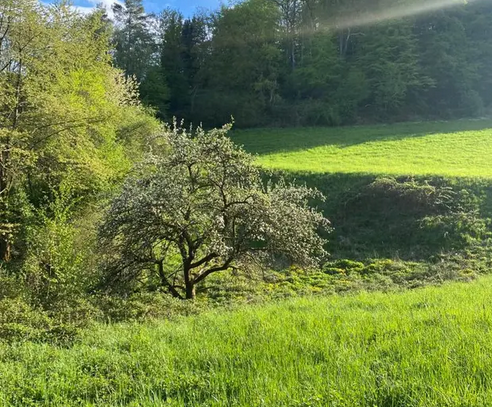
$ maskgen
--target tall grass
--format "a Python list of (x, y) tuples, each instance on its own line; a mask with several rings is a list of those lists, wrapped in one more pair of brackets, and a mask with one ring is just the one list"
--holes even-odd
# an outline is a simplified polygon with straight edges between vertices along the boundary
[(391, 125), (338, 128), (260, 129), (235, 132), (232, 137), (236, 142), (245, 146), (246, 150), (259, 154), (258, 163), (265, 167), (283, 170), (297, 171), (341, 173), (361, 173), (403, 175), (431, 175), (492, 178), (492, 120), (409, 123)]
[(4, 344), (0, 346), (0, 406), (325, 406), (440, 406), (491, 406), (492, 400), (492, 278), (486, 277), (470, 284), (457, 283), (396, 294), (373, 293), (342, 297), (296, 299), (258, 307), (252, 306), (221, 313), (213, 312), (172, 322), (158, 322), (151, 324), (97, 326), (86, 332), (71, 349), (36, 343)]

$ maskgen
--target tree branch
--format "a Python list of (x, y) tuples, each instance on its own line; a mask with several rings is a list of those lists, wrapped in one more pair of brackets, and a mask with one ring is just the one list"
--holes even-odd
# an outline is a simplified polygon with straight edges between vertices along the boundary
[(217, 257), (218, 257), (217, 254), (213, 253), (210, 254), (198, 261), (194, 263), (191, 263), (189, 267), (191, 269), (199, 267), (203, 265)]
[(170, 283), (167, 278), (164, 272), (163, 261), (164, 260), (157, 260), (156, 263), (158, 269), (158, 273), (161, 280), (162, 284), (166, 286), (173, 297), (181, 299), (183, 299), (183, 296), (176, 290), (176, 286)]
[(197, 276), (193, 281), (193, 285), (195, 285), (202, 281), (204, 279), (209, 275), (215, 272), (227, 270), (227, 269), (231, 268), (231, 264), (233, 260), (233, 256), (230, 256), (225, 262), (225, 263), (220, 266), (213, 267), (204, 271)]

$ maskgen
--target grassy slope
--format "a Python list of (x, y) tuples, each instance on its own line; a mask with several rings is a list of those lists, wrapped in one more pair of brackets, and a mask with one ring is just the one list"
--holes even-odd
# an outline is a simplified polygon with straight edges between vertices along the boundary
[[(397, 294), (370, 293), (348, 297), (308, 298), (291, 300), (260, 307), (245, 307), (233, 312), (213, 312), (172, 322), (149, 324), (99, 326), (85, 332), (71, 349), (39, 343), (0, 344), (0, 406), (184, 406), (481, 406), (492, 405), (492, 277), (485, 277), (469, 285), (453, 284)], [(458, 269), (489, 267), (490, 257), (483, 240), (491, 235), (492, 191), (489, 179), (446, 179), (452, 175), (491, 178), (492, 121), (465, 121), (452, 123), (433, 123), (335, 129), (270, 130), (238, 132), (233, 137), (252, 151), (264, 154), (258, 159), (263, 165), (292, 170), (291, 175), (323, 190), (329, 198), (323, 210), (336, 226), (330, 248), (336, 256), (353, 258), (390, 257), (432, 262), (428, 271), (420, 265), (395, 271), (393, 266), (376, 273), (379, 278), (419, 273), (439, 282), (453, 263)], [(447, 264), (441, 261), (442, 248), (453, 254), (458, 247), (463, 253)], [(353, 274), (356, 282), (366, 276), (342, 271), (338, 278), (349, 281)], [(387, 173), (403, 175), (396, 180), (377, 180), (377, 175)], [(413, 180), (409, 174), (422, 174)]]
[(73, 406), (77, 405), (124, 406), (357, 406), (375, 407), (394, 406), (492, 406), (492, 346), (492, 278), (486, 277), (469, 285), (452, 284), (395, 294), (373, 293), (347, 297), (307, 298), (275, 303), (261, 307), (248, 307), (230, 312), (210, 313), (173, 322), (161, 322), (153, 324), (100, 326), (88, 331), (70, 350), (43, 344), (30, 343), (0, 346), (0, 406)]
[(492, 178), (492, 120), (466, 120), (453, 122), (407, 123), (393, 125), (338, 128), (269, 129), (240, 131), (234, 133), (233, 139), (249, 151), (260, 154), (259, 163), (265, 167), (293, 171), (388, 174), (419, 175), (430, 175)]
[[(327, 197), (327, 202), (318, 205), (332, 222), (336, 232), (330, 236), (329, 250), (334, 256), (362, 260), (379, 257), (421, 261), (439, 257), (441, 253), (464, 252), (473, 245), (473, 252), (491, 235), (492, 229), (492, 119), (443, 122), (405, 123), (390, 125), (337, 128), (267, 129), (240, 131), (233, 133), (233, 140), (245, 146), (246, 150), (257, 154), (260, 165), (279, 171), (286, 171), (287, 175), (321, 190)], [(382, 184), (376, 180), (389, 175), (397, 178), (393, 186), (389, 181)], [(449, 192), (451, 199), (445, 202), (440, 198)], [(427, 184), (433, 187), (426, 191)]]

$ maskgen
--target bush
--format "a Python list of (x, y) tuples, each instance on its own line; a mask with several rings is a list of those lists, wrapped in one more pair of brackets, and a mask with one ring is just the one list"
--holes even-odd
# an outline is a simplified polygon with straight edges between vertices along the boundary
[(45, 338), (47, 334), (53, 329), (52, 322), (47, 313), (39, 309), (35, 309), (25, 302), (20, 299), (6, 299), (0, 300), (0, 339), (12, 341), (16, 341), (39, 340)]
[(207, 308), (205, 303), (198, 301), (194, 302), (188, 301), (182, 301), (172, 297), (168, 294), (160, 292), (140, 292), (127, 297), (112, 295), (99, 295), (92, 298), (92, 302), (96, 304), (101, 313), (101, 318), (107, 322), (136, 321), (140, 321), (152, 319), (173, 319), (180, 316), (193, 315), (198, 313)]

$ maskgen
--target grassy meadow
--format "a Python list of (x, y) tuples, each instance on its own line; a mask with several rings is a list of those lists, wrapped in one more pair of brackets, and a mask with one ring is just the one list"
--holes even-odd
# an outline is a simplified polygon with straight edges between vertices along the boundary
[(463, 120), (447, 122), (405, 123), (390, 125), (367, 126), (338, 128), (301, 128), (248, 130), (235, 132), (233, 138), (237, 143), (245, 146), (246, 150), (259, 155), (258, 161), (262, 166), (273, 169), (298, 172), (333, 173), (359, 173), (405, 175), (435, 175), (449, 177), (475, 177), (492, 178), (492, 120)]
[[(320, 189), (328, 200), (316, 203), (331, 221), (334, 231), (329, 237), (330, 260), (317, 272), (281, 270), (256, 286), (248, 279), (214, 276), (204, 286), (201, 298), (232, 306), (204, 307), (197, 314), (132, 323), (94, 324), (78, 333), (73, 342), (56, 344), (45, 340), (0, 341), (0, 406), (137, 406), (394, 407), (491, 406), (492, 398), (492, 277), (486, 275), (492, 266), (492, 120), (478, 120), (345, 128), (269, 129), (233, 132), (233, 139), (258, 155), (258, 163), (281, 174)], [(22, 338), (23, 324), (9, 325)], [(257, 305), (244, 305), (257, 296), (262, 297)]]
[(267, 305), (244, 307), (229, 311), (215, 311), (173, 321), (141, 324), (99, 325), (85, 332), (70, 349), (39, 343), (22, 343), (0, 346), (0, 406), (282, 406), (360, 406), (375, 407), (404, 406), (439, 407), (450, 406), (491, 406), (492, 400), (492, 278), (485, 277), (469, 284), (456, 283), (399, 293), (364, 293), (350, 296), (312, 297), (271, 303)]
[(448, 268), (458, 267), (475, 270), (487, 268), (492, 230), (492, 119), (404, 123), (383, 125), (330, 128), (253, 129), (233, 132), (232, 139), (250, 152), (256, 154), (258, 164), (276, 173), (321, 190), (327, 198), (325, 202), (316, 203), (333, 225), (328, 249), (335, 258), (346, 258), (366, 262), (371, 259), (386, 258), (407, 260), (435, 264), (454, 255), (458, 261), (451, 261)]

